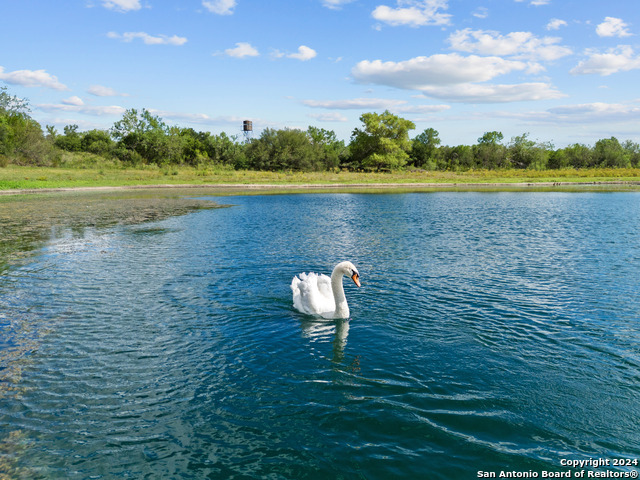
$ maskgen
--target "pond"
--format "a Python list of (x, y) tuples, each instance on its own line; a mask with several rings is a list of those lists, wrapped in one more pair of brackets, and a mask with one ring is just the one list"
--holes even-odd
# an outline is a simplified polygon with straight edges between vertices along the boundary
[[(392, 478), (468, 479), (512, 470), (542, 477), (542, 472), (595, 471), (593, 463), (582, 468), (565, 466), (567, 460), (628, 459), (627, 464), (599, 468), (630, 475), (639, 469), (632, 462), (640, 457), (640, 192), (424, 192), (373, 194), (354, 193), (208, 196), (200, 192), (194, 200), (157, 196), (57, 196), (0, 202), (0, 478), (153, 478), (387, 479)], [(351, 319), (324, 321), (297, 312), (292, 305), (291, 278), (302, 271), (330, 274), (334, 264), (350, 259), (360, 270), (361, 289), (345, 278), (344, 284)]]

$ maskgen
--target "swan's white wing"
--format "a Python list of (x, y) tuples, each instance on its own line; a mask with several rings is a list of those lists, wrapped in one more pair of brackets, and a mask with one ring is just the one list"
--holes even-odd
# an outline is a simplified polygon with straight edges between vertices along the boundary
[(298, 277), (294, 277), (291, 284), (291, 288), (293, 292), (293, 300), (294, 308), (303, 313), (314, 315), (332, 314), (335, 310), (335, 303), (331, 287), (331, 279), (325, 275), (318, 275), (314, 273), (305, 274), (301, 273)]

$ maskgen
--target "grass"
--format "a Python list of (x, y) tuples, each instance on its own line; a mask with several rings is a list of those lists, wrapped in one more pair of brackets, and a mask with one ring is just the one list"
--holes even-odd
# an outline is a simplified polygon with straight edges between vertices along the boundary
[(571, 169), (538, 171), (534, 170), (478, 170), (465, 172), (411, 171), (388, 173), (346, 172), (276, 172), (238, 171), (222, 168), (217, 169), (169, 166), (170, 167), (145, 166), (141, 168), (126, 168), (116, 165), (96, 165), (53, 167), (33, 167), (9, 165), (0, 169), (0, 190), (35, 189), (146, 185), (208, 185), (231, 184), (242, 185), (255, 184), (292, 185), (310, 184), (315, 185), (338, 184), (346, 185), (361, 184), (406, 184), (411, 183), (446, 184), (478, 184), (543, 183), (626, 182), (640, 182), (640, 169)]

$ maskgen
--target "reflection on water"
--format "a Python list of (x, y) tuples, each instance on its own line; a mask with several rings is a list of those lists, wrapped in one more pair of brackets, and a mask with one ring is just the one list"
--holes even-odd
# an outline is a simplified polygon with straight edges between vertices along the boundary
[[(0, 201), (3, 269), (0, 278), (0, 478), (369, 478), (475, 478), (477, 471), (556, 471), (562, 458), (639, 458), (640, 374), (640, 293), (637, 288), (640, 265), (640, 195), (636, 193), (447, 193), (395, 194), (268, 195), (224, 198), (231, 208), (200, 210), (203, 200), (80, 197), (24, 204)], [(360, 270), (364, 287), (347, 289), (351, 320), (321, 321), (298, 313), (291, 304), (290, 279), (299, 271), (328, 271), (340, 260), (352, 260)]]

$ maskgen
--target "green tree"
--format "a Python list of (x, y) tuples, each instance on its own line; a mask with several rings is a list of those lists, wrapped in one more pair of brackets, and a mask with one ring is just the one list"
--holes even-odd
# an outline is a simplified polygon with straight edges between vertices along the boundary
[(630, 167), (630, 161), (629, 156), (616, 137), (610, 137), (612, 138), (598, 140), (595, 145), (594, 150), (594, 158), (596, 165), (603, 167), (611, 167), (626, 168)]
[(485, 132), (482, 137), (478, 138), (478, 144), (474, 146), (474, 156), (479, 167), (490, 169), (503, 168), (510, 167), (506, 153), (506, 148), (500, 143), (504, 138), (502, 132), (492, 131), (490, 132)]
[(566, 158), (566, 164), (575, 168), (588, 168), (594, 166), (593, 150), (589, 147), (585, 145), (576, 143), (569, 146), (563, 149), (564, 154)]
[(472, 146), (459, 145), (454, 147), (441, 147), (441, 163), (442, 161), (441, 169), (447, 169), (455, 171), (465, 171), (477, 167)]
[(64, 150), (73, 152), (77, 152), (82, 150), (82, 137), (78, 130), (78, 125), (66, 125), (63, 130), (63, 135), (59, 135), (55, 137), (54, 143), (57, 147)]
[(353, 131), (350, 144), (351, 156), (354, 166), (363, 168), (367, 170), (395, 170), (405, 166), (409, 158), (409, 152), (411, 148), (411, 142), (409, 138), (409, 131), (415, 128), (415, 123), (392, 114), (387, 110), (381, 114), (375, 113), (365, 113), (359, 119), (364, 125), (363, 129), (357, 128)]
[(30, 117), (29, 105), (28, 101), (9, 94), (4, 86), (0, 88), (0, 166), (5, 166), (10, 162), (21, 164), (47, 165), (54, 159), (53, 150), (51, 144), (44, 136), (40, 124)]
[(278, 130), (266, 128), (258, 139), (254, 139), (246, 146), (247, 165), (250, 169), (278, 171), (287, 170), (307, 171), (314, 170), (321, 170), (323, 166), (319, 153), (313, 146), (309, 137), (306, 132), (296, 129), (284, 129)]
[(441, 142), (438, 131), (432, 128), (428, 128), (414, 138), (412, 142), (412, 146), (410, 154), (411, 162), (414, 166), (432, 170), (436, 168), (439, 155), (439, 146)]
[(169, 128), (159, 116), (155, 116), (145, 109), (139, 112), (135, 109), (128, 109), (120, 120), (115, 122), (111, 130), (111, 135), (117, 142), (116, 154), (123, 160), (133, 163), (141, 161), (160, 165), (171, 162), (177, 163), (181, 160), (176, 157), (176, 152), (180, 152), (179, 139), (171, 138), (176, 136), (175, 132), (171, 132)]
[(346, 156), (347, 150), (343, 140), (338, 140), (335, 132), (321, 128), (309, 126), (306, 133), (309, 137), (312, 145), (316, 150), (318, 156), (322, 164), (323, 169), (329, 170), (338, 167), (342, 159)]
[(511, 165), (516, 168), (527, 169), (525, 168), (542, 169), (546, 169), (549, 156), (549, 152), (552, 148), (548, 145), (538, 143), (529, 139), (529, 134), (525, 133), (520, 136), (513, 137), (508, 148), (509, 152)]
[(623, 148), (628, 156), (631, 166), (636, 168), (640, 167), (640, 145), (630, 140), (626, 140), (623, 144)]

